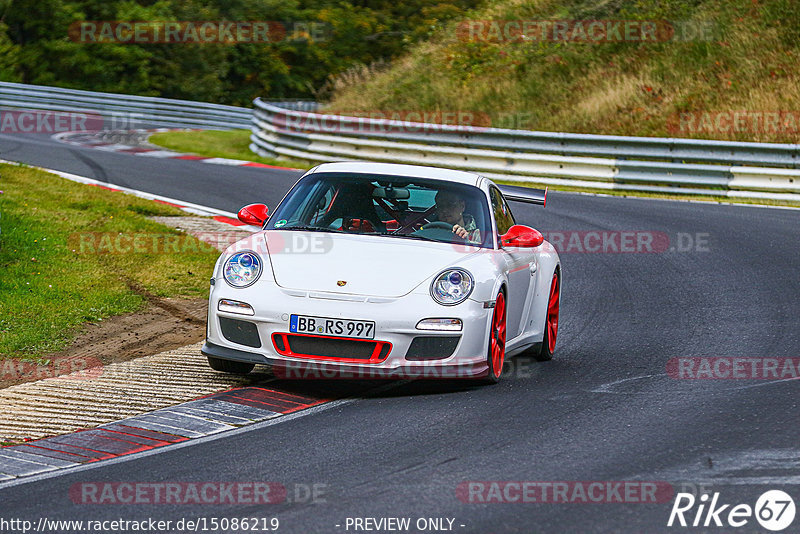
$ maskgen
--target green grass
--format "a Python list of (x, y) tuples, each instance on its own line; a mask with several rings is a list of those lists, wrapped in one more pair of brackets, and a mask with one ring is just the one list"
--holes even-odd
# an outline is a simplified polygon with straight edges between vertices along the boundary
[(244, 160), (278, 166), (307, 169), (312, 166), (301, 162), (261, 157), (249, 150), (250, 138), (250, 130), (230, 130), (226, 131), (206, 130), (204, 131), (181, 131), (157, 133), (148, 138), (150, 142), (162, 147), (180, 152), (197, 154), (202, 156), (226, 158)]
[[(72, 182), (36, 169), (0, 164), (3, 192), (0, 197), (0, 354), (5, 357), (36, 358), (66, 348), (84, 323), (100, 321), (107, 317), (136, 311), (144, 306), (147, 294), (163, 297), (205, 297), (208, 291), (208, 283), (218, 252), (207, 244), (146, 218), (155, 215), (187, 215), (179, 209), (132, 196)], [(136, 251), (132, 246), (132, 236), (140, 236)], [(154, 236), (157, 240), (157, 250), (152, 247)]]
[[(385, 68), (364, 68), (343, 74), (333, 81), (334, 93), (328, 112), (372, 112), (400, 110), (470, 112), (494, 126), (544, 131), (671, 137), (684, 137), (790, 143), (800, 142), (800, 82), (800, 3), (790, 0), (641, 0), (636, 2), (573, 0), (489, 0), (481, 7), (469, 12)], [(704, 29), (706, 38), (682, 41), (589, 43), (472, 39), (456, 30), (463, 21), (550, 20), (613, 20), (674, 21)], [(679, 126), (679, 112), (790, 112), (795, 119), (779, 129), (742, 127), (739, 131), (693, 131)]]

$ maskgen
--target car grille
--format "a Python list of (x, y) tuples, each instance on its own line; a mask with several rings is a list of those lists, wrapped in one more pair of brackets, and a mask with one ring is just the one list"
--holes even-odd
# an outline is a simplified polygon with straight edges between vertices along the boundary
[(349, 339), (310, 335), (275, 333), (272, 338), (276, 351), (282, 355), (303, 358), (311, 358), (346, 362), (375, 363), (383, 361), (387, 358), (391, 349), (391, 343), (383, 341)]

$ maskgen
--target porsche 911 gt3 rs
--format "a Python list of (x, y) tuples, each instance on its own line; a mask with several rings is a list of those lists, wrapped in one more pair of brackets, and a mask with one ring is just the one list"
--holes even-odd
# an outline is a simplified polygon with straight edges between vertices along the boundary
[(505, 359), (521, 352), (543, 361), (552, 358), (557, 340), (561, 279), (560, 258), (537, 230), (516, 223), (508, 200), (545, 205), (546, 190), (501, 187), (482, 176), (466, 172), (421, 166), (359, 162), (320, 164), (300, 178), (270, 216), (264, 204), (252, 204), (240, 209), (239, 220), (262, 229), (229, 247), (218, 259), (211, 282), (207, 338), (202, 350), (214, 370), (246, 374), (257, 364), (271, 364), (275, 370), (323, 369), (353, 378), (426, 376), (433, 377), (479, 377), (491, 382), (499, 380)]

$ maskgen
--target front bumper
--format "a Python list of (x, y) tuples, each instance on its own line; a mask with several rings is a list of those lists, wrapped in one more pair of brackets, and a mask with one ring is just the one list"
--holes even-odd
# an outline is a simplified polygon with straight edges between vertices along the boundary
[(488, 369), (485, 360), (477, 363), (467, 364), (457, 362), (445, 365), (416, 365), (410, 362), (400, 367), (390, 368), (375, 366), (355, 366), (347, 364), (310, 361), (291, 361), (287, 359), (277, 359), (266, 357), (262, 354), (233, 349), (206, 341), (201, 349), (202, 354), (222, 359), (251, 363), (270, 365), (275, 376), (282, 379), (350, 379), (354, 380), (385, 379), (443, 379), (474, 378), (486, 376)]
[[(219, 279), (210, 294), (207, 337), (202, 353), (216, 358), (271, 365), (275, 373), (329, 373), (352, 378), (397, 378), (426, 376), (448, 378), (479, 376), (485, 374), (489, 327), (493, 309), (484, 307), (482, 302), (467, 299), (464, 303), (449, 307), (436, 304), (427, 293), (412, 293), (396, 299), (358, 297), (284, 290), (272, 284), (262, 284), (244, 290), (232, 288)], [(365, 359), (349, 358), (342, 354), (332, 357), (313, 355), (296, 356), (285, 343), (289, 330), (289, 318), (292, 314), (345, 319), (374, 321), (376, 349), (372, 357)], [(415, 327), (419, 321), (428, 318), (456, 318), (462, 321), (461, 332), (420, 330)], [(230, 299), (248, 303), (254, 310), (253, 316), (218, 311), (219, 299)], [(243, 338), (231, 335), (230, 321), (243, 321), (250, 334)], [(430, 347), (438, 347), (449, 354), (424, 354)], [(342, 339), (320, 336), (328, 340)]]

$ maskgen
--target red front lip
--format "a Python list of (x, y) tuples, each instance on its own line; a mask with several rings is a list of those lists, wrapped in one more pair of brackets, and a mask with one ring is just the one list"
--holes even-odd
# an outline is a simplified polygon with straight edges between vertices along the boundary
[[(277, 353), (283, 356), (333, 362), (371, 364), (380, 363), (386, 360), (391, 352), (392, 348), (392, 344), (387, 341), (369, 340), (363, 340), (351, 338), (345, 338), (333, 336), (325, 336), (309, 334), (301, 334), (276, 332), (272, 334), (272, 343)], [(293, 351), (291, 347), (291, 342), (293, 338), (305, 338), (329, 340), (333, 342), (344, 341), (351, 343), (359, 343), (367, 345), (373, 345), (372, 351), (369, 358), (352, 358), (319, 354), (311, 354)]]

